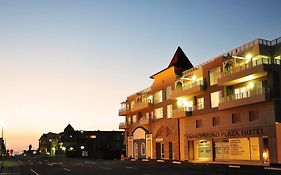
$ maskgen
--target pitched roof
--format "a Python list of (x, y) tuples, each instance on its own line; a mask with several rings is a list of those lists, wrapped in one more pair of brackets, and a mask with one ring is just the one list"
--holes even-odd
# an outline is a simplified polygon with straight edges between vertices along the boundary
[(175, 67), (179, 67), (183, 69), (184, 70), (186, 70), (194, 67), (183, 51), (180, 47), (179, 45), (177, 49), (178, 50), (176, 50), (174, 55), (167, 68), (164, 69), (151, 76), (150, 78), (152, 78), (156, 75), (164, 71), (169, 68), (174, 66)]
[(180, 47), (179, 45), (168, 67), (169, 68), (173, 66), (177, 67), (181, 67), (187, 69), (192, 68), (193, 66), (192, 64), (187, 57), (183, 51)]
[(69, 123), (66, 128), (65, 127), (64, 132), (68, 132), (66, 131), (70, 132), (74, 131), (74, 129)]

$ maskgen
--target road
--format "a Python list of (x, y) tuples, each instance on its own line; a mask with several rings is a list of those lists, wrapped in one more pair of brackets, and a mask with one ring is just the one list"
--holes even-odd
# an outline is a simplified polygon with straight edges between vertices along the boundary
[(145, 162), (138, 161), (134, 162), (117, 160), (103, 160), (81, 159), (77, 159), (61, 157), (52, 157), (34, 156), (32, 157), (23, 157), (9, 158), (4, 162), (2, 171), (0, 174), (4, 175), (239, 175), (263, 175), (265, 174), (280, 175), (281, 171), (277, 168), (273, 170), (264, 169), (264, 167), (258, 167), (250, 166), (242, 167), (223, 165), (193, 164), (178, 164), (154, 162), (155, 161)]

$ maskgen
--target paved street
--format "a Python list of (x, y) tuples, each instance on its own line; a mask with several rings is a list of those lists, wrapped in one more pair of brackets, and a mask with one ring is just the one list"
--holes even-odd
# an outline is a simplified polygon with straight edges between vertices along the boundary
[(229, 167), (228, 165), (212, 165), (200, 164), (202, 165), (184, 164), (180, 165), (171, 163), (147, 162), (136, 161), (136, 162), (125, 161), (115, 160), (101, 160), (79, 159), (75, 159), (60, 157), (49, 157), (35, 156), (33, 157), (20, 157), (12, 158), (8, 159), (4, 162), (2, 171), (0, 174), (11, 175), (122, 175), (191, 175), (238, 175), (248, 175), (252, 174), (254, 175), (273, 174), (280, 175), (281, 171), (277, 169), (272, 170), (264, 169), (264, 167), (258, 167), (248, 166), (239, 168), (236, 166)]

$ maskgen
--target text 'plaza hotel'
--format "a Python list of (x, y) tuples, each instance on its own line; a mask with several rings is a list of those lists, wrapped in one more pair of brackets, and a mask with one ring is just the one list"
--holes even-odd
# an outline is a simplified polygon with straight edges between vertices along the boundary
[(181, 49), (177, 49), (168, 67), (151, 76), (154, 82), (151, 86), (128, 97), (122, 104), (118, 115), (126, 117), (125, 122), (119, 125), (119, 129), (125, 129), (125, 137), (126, 153), (128, 158), (141, 159), (178, 160), (196, 162), (237, 162), (258, 164), (281, 163), (281, 104), (280, 100), (281, 94), (281, 37), (272, 41), (260, 39), (255, 40), (234, 49), (197, 66), (193, 66)]

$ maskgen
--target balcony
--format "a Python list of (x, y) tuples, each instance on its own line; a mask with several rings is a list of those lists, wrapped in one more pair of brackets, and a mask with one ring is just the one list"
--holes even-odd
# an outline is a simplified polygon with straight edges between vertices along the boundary
[(200, 81), (192, 82), (194, 83), (184, 84), (181, 88), (173, 90), (172, 95), (171, 93), (171, 98), (174, 99), (178, 97), (185, 96), (193, 96), (197, 95), (201, 93), (205, 90), (206, 86), (206, 85), (205, 81), (201, 80)]
[(219, 106), (218, 109), (220, 110), (242, 106), (256, 103), (266, 101), (269, 97), (269, 90), (270, 89), (262, 87), (264, 88), (255, 89), (243, 92), (243, 93), (234, 94), (229, 96), (222, 97), (220, 100)]
[(127, 127), (127, 123), (125, 122), (121, 122), (123, 123), (119, 123), (119, 129), (126, 129)]
[(261, 77), (266, 76), (267, 72), (267, 68), (266, 67), (272, 64), (280, 65), (280, 60), (267, 58), (261, 58), (254, 61), (252, 61), (248, 63), (241, 64), (238, 66), (234, 66), (229, 70), (225, 70), (221, 73), (217, 83), (220, 86), (228, 86), (244, 82)]
[(131, 111), (133, 112), (141, 110), (149, 107), (153, 106), (153, 101), (151, 100), (144, 100), (146, 101), (138, 102), (133, 106), (132, 105)]
[(140, 118), (140, 125), (144, 126), (142, 125), (148, 125), (149, 123), (149, 121), (150, 117), (148, 116), (144, 116)]
[(185, 107), (177, 109), (176, 109), (173, 111), (172, 118), (181, 118), (189, 116), (193, 116), (192, 115), (193, 108), (191, 107)]
[(123, 108), (119, 110), (119, 116), (125, 116), (129, 114), (130, 112), (131, 111), (127, 108)]

